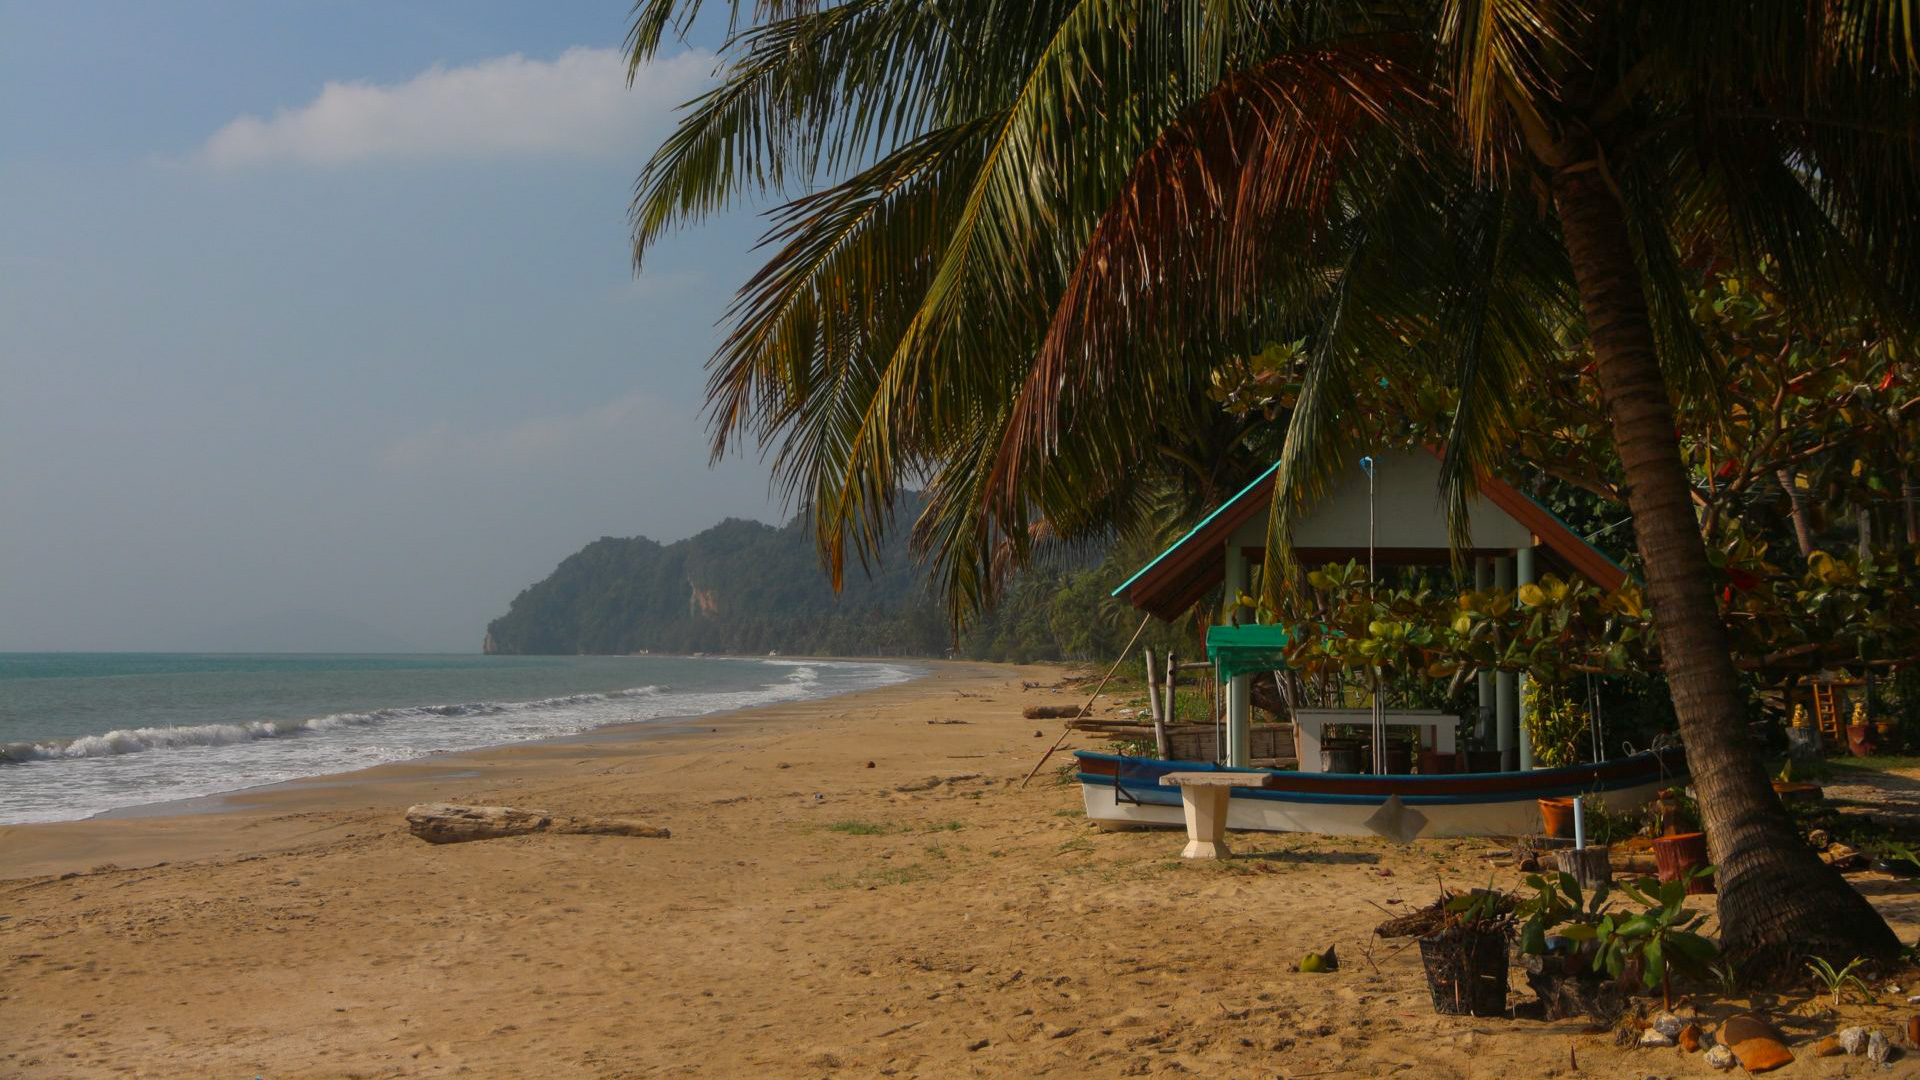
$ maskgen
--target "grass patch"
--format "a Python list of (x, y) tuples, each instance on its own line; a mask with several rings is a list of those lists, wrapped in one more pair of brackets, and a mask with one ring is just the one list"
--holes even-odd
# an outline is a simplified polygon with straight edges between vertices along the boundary
[(958, 821), (946, 821), (928, 826), (927, 832), (957, 832), (966, 828), (965, 823)]
[(1085, 816), (1085, 810), (1073, 809), (1054, 811), (1053, 816), (1061, 818), (1080, 818)]
[(1095, 851), (1095, 846), (1091, 840), (1085, 837), (1076, 837), (1061, 843), (1060, 851), (1089, 852)]
[(855, 820), (842, 820), (827, 824), (824, 828), (828, 831), (855, 836), (865, 836), (884, 835), (894, 830), (885, 824)]

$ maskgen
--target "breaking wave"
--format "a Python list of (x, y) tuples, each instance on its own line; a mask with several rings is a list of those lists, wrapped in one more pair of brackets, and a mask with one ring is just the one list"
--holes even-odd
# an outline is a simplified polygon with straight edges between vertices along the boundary
[(523, 702), (482, 702), (404, 707), (325, 715), (303, 719), (122, 729), (77, 738), (0, 744), (0, 763), (108, 757), (159, 749), (230, 745), (265, 739), (282, 739), (320, 732), (422, 719), (529, 713), (655, 695), (666, 689), (662, 686), (650, 685), (603, 693), (575, 694)]

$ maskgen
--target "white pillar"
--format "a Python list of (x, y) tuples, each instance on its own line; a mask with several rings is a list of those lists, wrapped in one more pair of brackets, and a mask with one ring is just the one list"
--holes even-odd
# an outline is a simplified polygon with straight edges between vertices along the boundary
[[(1226, 732), (1225, 763), (1230, 767), (1243, 768), (1250, 767), (1250, 709), (1251, 675), (1241, 675), (1230, 680), (1226, 688)], [(1229, 540), (1225, 554), (1224, 583), (1224, 624), (1233, 625), (1239, 621), (1235, 600), (1240, 592), (1247, 590), (1250, 578), (1247, 560), (1238, 545)]]
[[(1485, 749), (1494, 738), (1494, 727), (1492, 721), (1494, 702), (1494, 688), (1493, 675), (1482, 670), (1476, 676), (1476, 684), (1478, 712), (1474, 719), (1474, 727), (1481, 749)], [(1475, 589), (1484, 590), (1491, 588), (1493, 583), (1492, 560), (1486, 557), (1474, 557)]]
[[(1516, 679), (1514, 673), (1502, 671), (1495, 675), (1495, 695), (1497, 746), (1501, 753), (1503, 770), (1512, 770), (1518, 767), (1517, 739), (1518, 723)], [(1511, 557), (1502, 557), (1495, 560), (1495, 587), (1511, 590), (1514, 586), (1514, 565)]]
[[(1528, 724), (1526, 687), (1529, 677), (1521, 674), (1517, 690), (1521, 708), (1518, 725), (1518, 767), (1522, 770), (1530, 770), (1536, 767)], [(1531, 545), (1516, 550), (1515, 557), (1517, 584), (1523, 586), (1535, 583), (1535, 550)]]

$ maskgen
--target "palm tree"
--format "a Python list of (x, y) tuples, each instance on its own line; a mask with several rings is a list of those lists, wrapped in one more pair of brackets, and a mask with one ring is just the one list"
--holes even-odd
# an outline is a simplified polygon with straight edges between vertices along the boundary
[[(1682, 268), (1701, 249), (1752, 267), (1772, 258), (1787, 296), (1811, 320), (1862, 302), (1902, 327), (1920, 311), (1920, 257), (1906, 227), (1920, 218), (1913, 0), (1625, 0), (1588, 6), (1547, 0), (1073, 2), (854, 0), (832, 7), (772, 3), (735, 44), (723, 84), (696, 104), (642, 176), (635, 204), (636, 259), (658, 232), (749, 192), (847, 174), (780, 210), (769, 265), (744, 289), (712, 382), (719, 446), (748, 433), (774, 442), (789, 488), (815, 508), (836, 573), (848, 547), (865, 552), (902, 483), (930, 479), (934, 500), (916, 528), (955, 594), (979, 603), (1009, 551), (1017, 563), (1039, 520), (1069, 533), (1138, 512), (1136, 492), (1165, 468), (1148, 449), (1185, 440), (1214, 355), (1298, 336), (1310, 341), (1306, 376), (1284, 436), (1274, 535), (1283, 546), (1292, 511), (1341, 458), (1376, 371), (1448, 381), (1460, 392), (1446, 444), (1454, 505), (1499, 462), (1512, 400), (1574, 338), (1591, 348), (1619, 454), (1668, 676), (1719, 872), (1726, 945), (1770, 965), (1796, 952), (1884, 956), (1899, 944), (1872, 907), (1801, 844), (1751, 745), (1675, 431), (1670, 394), (1711, 395), (1716, 370), (1688, 316)], [(687, 4), (642, 0), (631, 45), (638, 64)]]

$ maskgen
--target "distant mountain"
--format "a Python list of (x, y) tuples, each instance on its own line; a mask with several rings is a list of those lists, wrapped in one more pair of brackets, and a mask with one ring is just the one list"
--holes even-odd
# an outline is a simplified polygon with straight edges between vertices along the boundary
[(504, 654), (622, 654), (640, 651), (902, 655), (943, 655), (951, 641), (944, 616), (926, 588), (924, 576), (899, 539), (892, 540), (870, 578), (852, 567), (845, 591), (836, 597), (820, 567), (810, 523), (798, 517), (783, 527), (730, 518), (688, 539), (664, 545), (649, 539), (603, 537), (562, 561), (550, 576), (516, 596), (507, 613), (487, 626), (486, 652)]
[[(944, 609), (931, 593), (924, 571), (905, 547), (904, 528), (893, 529), (870, 575), (851, 565), (843, 593), (835, 595), (820, 565), (811, 521), (800, 516), (780, 527), (732, 518), (687, 539), (666, 545), (643, 537), (603, 537), (563, 560), (550, 576), (519, 593), (505, 614), (488, 625), (483, 649), (490, 654), (626, 654), (645, 651), (937, 657), (952, 654), (985, 659), (1080, 659), (1109, 654), (1123, 641), (1108, 641), (1120, 623), (1122, 639), (1138, 616), (1117, 616), (1106, 594), (1121, 576), (1094, 553), (1053, 562), (1021, 574), (999, 605), (954, 643)], [(901, 509), (903, 522), (919, 511), (917, 501)]]

